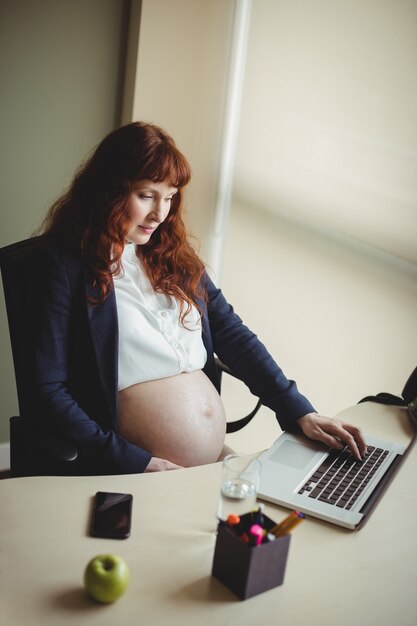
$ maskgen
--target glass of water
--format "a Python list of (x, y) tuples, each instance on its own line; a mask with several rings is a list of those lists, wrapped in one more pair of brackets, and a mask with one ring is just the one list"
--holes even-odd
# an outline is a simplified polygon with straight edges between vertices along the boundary
[(235, 514), (239, 515), (250, 512), (256, 508), (256, 504), (257, 492), (259, 484), (260, 468), (260, 463), (256, 456), (252, 455), (234, 453), (226, 456), (222, 463), (222, 474), (219, 503), (218, 507), (217, 516), (220, 520), (226, 520), (229, 514)]

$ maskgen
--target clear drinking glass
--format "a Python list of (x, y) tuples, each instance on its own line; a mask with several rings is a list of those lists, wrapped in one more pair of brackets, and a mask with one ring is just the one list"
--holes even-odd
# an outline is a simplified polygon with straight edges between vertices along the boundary
[(217, 517), (222, 520), (226, 520), (229, 514), (235, 514), (240, 515), (251, 511), (256, 508), (257, 491), (259, 485), (260, 467), (260, 463), (256, 456), (252, 455), (234, 453), (226, 456), (222, 463), (222, 475), (218, 508)]

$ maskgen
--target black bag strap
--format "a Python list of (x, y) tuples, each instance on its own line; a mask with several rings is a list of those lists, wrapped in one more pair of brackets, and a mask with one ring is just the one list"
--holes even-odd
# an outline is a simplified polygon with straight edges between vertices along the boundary
[(369, 401), (383, 404), (387, 404), (399, 406), (406, 406), (408, 403), (401, 397), (396, 396), (392, 394), (384, 392), (380, 392), (374, 396), (367, 396), (361, 399), (358, 403), (367, 402)]
[(408, 412), (413, 422), (417, 425), (417, 366), (409, 377), (403, 389), (401, 397), (385, 392), (378, 393), (374, 396), (367, 396), (361, 399), (358, 403), (367, 402), (367, 401), (398, 406), (408, 407)]

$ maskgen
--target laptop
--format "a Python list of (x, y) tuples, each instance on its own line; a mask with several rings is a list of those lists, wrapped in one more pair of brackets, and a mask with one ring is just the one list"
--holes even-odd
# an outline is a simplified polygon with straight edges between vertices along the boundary
[(307, 438), (303, 434), (284, 432), (269, 449), (260, 454), (258, 458), (261, 464), (261, 473), (258, 494), (259, 498), (293, 509), (343, 527), (357, 530), (364, 525), (404, 458), (406, 447), (365, 435), (369, 452), (363, 462), (356, 461), (347, 448), (336, 451)]

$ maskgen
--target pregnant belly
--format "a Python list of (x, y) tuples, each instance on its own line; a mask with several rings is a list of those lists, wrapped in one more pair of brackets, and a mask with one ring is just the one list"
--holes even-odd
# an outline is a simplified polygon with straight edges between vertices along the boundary
[(122, 437), (148, 451), (154, 456), (166, 459), (176, 464), (188, 467), (218, 461), (223, 447), (226, 428), (226, 420), (223, 406), (219, 394), (211, 382), (202, 371), (198, 370), (190, 373), (184, 373), (168, 378), (136, 384), (119, 392), (119, 432)]

